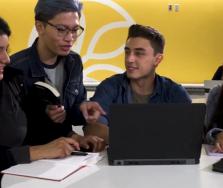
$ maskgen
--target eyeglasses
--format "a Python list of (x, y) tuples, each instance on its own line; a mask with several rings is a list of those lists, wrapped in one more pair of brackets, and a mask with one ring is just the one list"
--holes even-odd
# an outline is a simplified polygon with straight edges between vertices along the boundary
[(82, 26), (76, 26), (75, 28), (71, 29), (68, 28), (68, 27), (61, 25), (55, 25), (51, 23), (47, 22), (44, 22), (57, 30), (58, 36), (62, 37), (66, 37), (70, 32), (74, 37), (78, 37), (83, 33), (84, 29)]

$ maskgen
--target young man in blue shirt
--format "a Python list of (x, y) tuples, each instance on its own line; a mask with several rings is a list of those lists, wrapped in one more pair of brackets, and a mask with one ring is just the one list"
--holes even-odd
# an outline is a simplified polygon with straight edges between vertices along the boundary
[[(96, 123), (90, 123), (85, 129), (85, 134), (94, 134), (99, 136), (108, 141), (109, 106), (112, 104), (141, 103), (191, 103), (191, 100), (188, 94), (184, 88), (170, 79), (156, 74), (156, 69), (163, 59), (163, 54), (165, 42), (164, 37), (155, 29), (151, 27), (135, 24), (130, 27), (125, 47), (125, 65), (126, 71), (122, 74), (118, 74), (106, 79), (98, 86), (94, 95), (91, 100), (99, 103), (106, 113), (106, 115), (101, 115)], [(82, 110), (87, 119), (88, 112), (83, 103)]]

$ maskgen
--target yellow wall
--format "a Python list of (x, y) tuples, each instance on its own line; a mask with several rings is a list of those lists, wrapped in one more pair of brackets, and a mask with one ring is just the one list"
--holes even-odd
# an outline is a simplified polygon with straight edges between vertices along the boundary
[[(127, 33), (127, 27), (131, 24), (135, 22), (155, 27), (163, 33), (166, 39), (165, 57), (163, 61), (159, 66), (157, 73), (170, 77), (176, 81), (183, 83), (201, 83), (205, 80), (210, 79), (218, 66), (223, 62), (223, 34), (223, 1), (219, 0), (112, 0), (84, 0), (84, 9), (81, 23), (86, 29), (86, 31), (79, 40), (77, 45), (73, 49), (79, 51), (83, 59), (85, 80), (100, 80), (124, 69), (123, 45), (124, 45)], [(37, 0), (1, 0), (0, 12), (0, 16), (4, 17), (9, 23), (13, 32), (11, 39), (11, 54), (29, 46), (29, 40), (33, 40), (35, 35), (30, 37), (34, 24), (34, 7)], [(179, 4), (179, 12), (172, 11), (168, 11), (168, 4)], [(114, 25), (106, 25), (112, 23)]]

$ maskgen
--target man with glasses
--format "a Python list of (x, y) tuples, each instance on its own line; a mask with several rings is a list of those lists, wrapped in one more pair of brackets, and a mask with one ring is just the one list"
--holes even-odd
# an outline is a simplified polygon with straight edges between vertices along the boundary
[[(26, 110), (28, 115), (28, 131), (25, 143), (34, 145), (43, 144), (62, 136), (67, 137), (71, 137), (79, 142), (80, 146), (88, 149), (90, 146), (95, 151), (101, 150), (103, 145), (103, 140), (95, 136), (88, 136), (84, 137), (77, 134), (72, 131), (72, 125), (84, 124), (85, 122), (81, 112), (79, 110), (79, 104), (86, 99), (86, 91), (83, 82), (83, 68), (81, 59), (79, 54), (71, 51), (71, 47), (84, 30), (79, 23), (81, 14), (82, 4), (77, 0), (38, 0), (35, 10), (35, 25), (38, 33), (38, 37), (30, 48), (21, 51), (15, 54), (11, 58), (12, 66), (23, 71), (28, 91)], [(32, 90), (33, 84), (38, 81), (41, 81), (49, 83), (55, 86), (61, 95), (61, 105), (44, 105), (39, 99), (34, 97)]]

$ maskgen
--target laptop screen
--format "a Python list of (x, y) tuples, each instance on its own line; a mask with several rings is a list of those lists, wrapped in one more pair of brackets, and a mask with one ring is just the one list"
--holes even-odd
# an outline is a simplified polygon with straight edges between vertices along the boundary
[(109, 150), (108, 155), (110, 164), (186, 164), (194, 164), (199, 162), (202, 140), (202, 135), (204, 123), (205, 108), (205, 104), (123, 104), (119, 105), (112, 105), (110, 109), (111, 111), (109, 130)]

